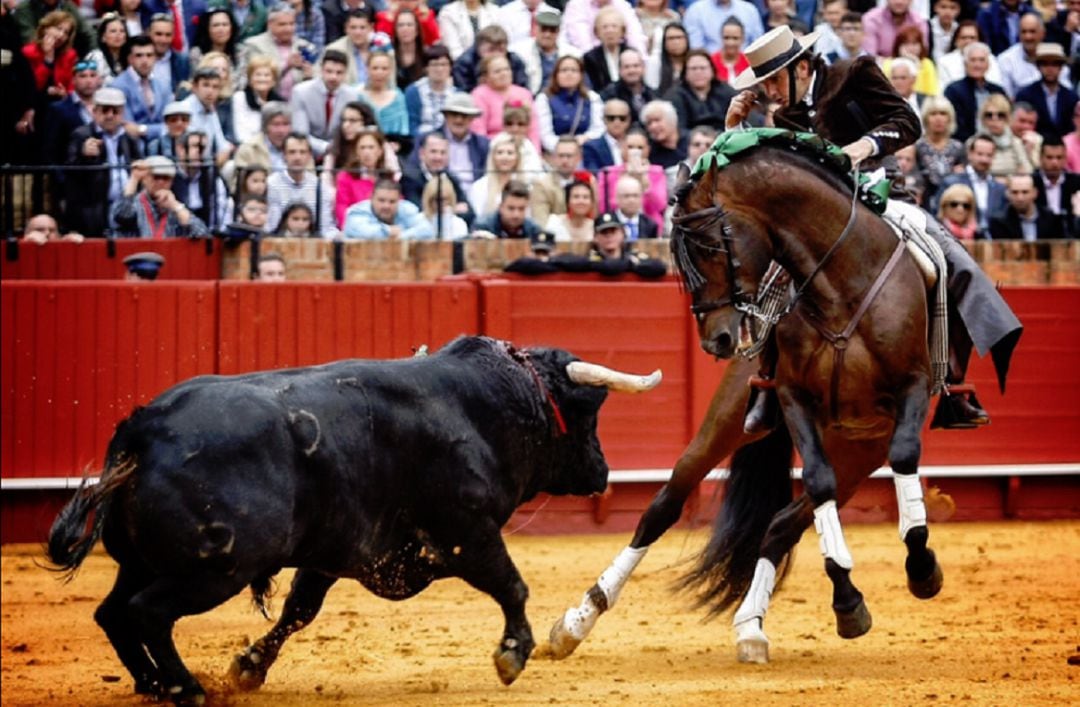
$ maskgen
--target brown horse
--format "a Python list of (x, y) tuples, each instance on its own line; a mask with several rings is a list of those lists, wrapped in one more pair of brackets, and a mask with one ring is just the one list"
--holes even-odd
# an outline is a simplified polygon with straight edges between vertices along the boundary
[[(935, 596), (943, 584), (941, 570), (927, 544), (926, 516), (917, 471), (921, 448), (920, 431), (928, 412), (931, 387), (927, 334), (926, 281), (889, 227), (854, 198), (849, 182), (814, 155), (776, 147), (761, 147), (741, 154), (726, 169), (711, 168), (689, 180), (685, 170), (680, 174), (672, 246), (686, 288), (691, 294), (702, 349), (721, 358), (731, 358), (747, 347), (759, 287), (771, 261), (779, 262), (792, 277), (796, 291), (775, 327), (776, 364), (775, 383), (785, 422), (765, 436), (742, 432), (749, 378), (759, 364), (740, 357), (732, 361), (697, 434), (641, 520), (632, 541), (586, 593), (580, 606), (570, 609), (551, 629), (551, 651), (557, 659), (570, 654), (589, 632), (600, 614), (611, 606), (648, 547), (678, 520), (686, 498), (706, 474), (734, 450), (728, 484), (712, 539), (682, 585), (699, 589), (698, 602), (716, 614), (740, 601), (734, 620), (740, 661), (767, 662), (769, 645), (762, 626), (770, 595), (784, 575), (788, 553), (812, 522), (818, 530), (827, 573), (834, 585), (833, 603), (839, 635), (852, 639), (869, 631), (871, 620), (862, 596), (850, 579), (852, 564), (836, 511), (885, 459), (893, 469), (900, 512), (900, 534), (908, 549), (906, 568), (910, 591), (920, 599)], [(790, 477), (792, 437), (803, 460), (803, 495), (793, 501)]]

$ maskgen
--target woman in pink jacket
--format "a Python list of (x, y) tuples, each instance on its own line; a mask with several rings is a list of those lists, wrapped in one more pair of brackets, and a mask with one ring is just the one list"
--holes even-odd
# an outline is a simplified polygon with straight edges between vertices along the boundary
[(643, 201), (642, 212), (663, 228), (664, 214), (668, 198), (666, 175), (662, 166), (649, 164), (649, 143), (647, 135), (639, 128), (631, 128), (624, 139), (621, 149), (623, 164), (604, 168), (601, 173), (599, 187), (600, 199), (604, 211), (613, 211), (617, 210), (616, 193), (616, 185), (622, 174), (628, 174), (641, 180)]
[(482, 112), (473, 122), (472, 131), (490, 138), (503, 131), (503, 116), (506, 103), (513, 102), (529, 108), (531, 118), (528, 134), (529, 139), (539, 152), (540, 140), (539, 129), (533, 108), (533, 98), (529, 90), (512, 83), (512, 69), (508, 58), (504, 55), (492, 55), (480, 61), (480, 83), (471, 94), (477, 106)]

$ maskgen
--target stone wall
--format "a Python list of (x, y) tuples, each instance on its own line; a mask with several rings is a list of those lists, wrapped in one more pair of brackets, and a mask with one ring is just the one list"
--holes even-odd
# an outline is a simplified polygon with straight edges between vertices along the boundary
[[(456, 260), (464, 272), (499, 273), (510, 261), (529, 254), (528, 242), (521, 240), (470, 240), (459, 242), (357, 241), (342, 243), (345, 281), (431, 281), (454, 273)], [(995, 282), (1005, 285), (1080, 285), (1080, 240), (1029, 243), (1014, 241), (981, 241), (965, 246)], [(285, 257), (289, 280), (333, 281), (335, 243), (318, 239), (295, 239), (265, 238), (260, 245), (260, 253), (277, 252)], [(225, 251), (222, 266), (222, 279), (246, 279), (250, 268), (251, 244), (246, 243)], [(665, 240), (640, 241), (637, 248), (648, 255), (670, 263), (669, 241)], [(584, 253), (588, 247), (586, 243), (559, 244), (559, 252)]]

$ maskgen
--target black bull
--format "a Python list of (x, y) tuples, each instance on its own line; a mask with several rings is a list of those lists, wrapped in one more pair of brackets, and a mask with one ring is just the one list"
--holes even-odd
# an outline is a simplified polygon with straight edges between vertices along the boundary
[(505, 616), (505, 631), (493, 658), (500, 678), (508, 685), (522, 670), (534, 644), (524, 607), (528, 591), (506, 550), (499, 531), (519, 505), (540, 493), (586, 495), (605, 490), (608, 470), (596, 433), (597, 414), (609, 390), (646, 390), (659, 383), (659, 371), (648, 377), (631, 376), (583, 362), (559, 349), (516, 350), (502, 342), (476, 337), (455, 340), (434, 356), (393, 361), (342, 361), (321, 366), (227, 377), (201, 377), (177, 385), (120, 423), (108, 448), (100, 483), (82, 487), (57, 517), (49, 536), (48, 555), (56, 566), (72, 575), (100, 536), (119, 568), (116, 584), (94, 615), (134, 679), (136, 690), (185, 703), (202, 703), (204, 690), (181, 662), (170, 633), (179, 617), (208, 611), (250, 586), (261, 608), (272, 577), (284, 567), (299, 567), (277, 625), (234, 661), (233, 673), (243, 687), (260, 686), (287, 636), (313, 621), (329, 588), (341, 577), (355, 578), (379, 597), (405, 600), (441, 577), (459, 577), (496, 599)]

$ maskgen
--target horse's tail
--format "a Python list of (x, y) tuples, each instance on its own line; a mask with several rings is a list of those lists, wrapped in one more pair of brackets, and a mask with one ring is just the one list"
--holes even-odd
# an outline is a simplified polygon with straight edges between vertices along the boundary
[[(761, 544), (772, 518), (793, 499), (791, 479), (792, 441), (786, 426), (782, 422), (767, 437), (742, 447), (734, 453), (722, 505), (714, 523), (713, 535), (692, 568), (678, 582), (678, 587), (696, 592), (696, 608), (708, 607), (708, 617), (713, 618), (741, 599), (749, 589), (760, 553)], [(777, 588), (786, 574), (788, 563), (785, 558), (778, 569)]]
[(90, 485), (86, 478), (71, 500), (62, 508), (50, 529), (46, 553), (55, 570), (65, 574), (65, 581), (70, 581), (85, 558), (101, 536), (110, 501), (115, 491), (127, 481), (137, 466), (132, 459), (114, 460), (107, 465), (97, 484)]

